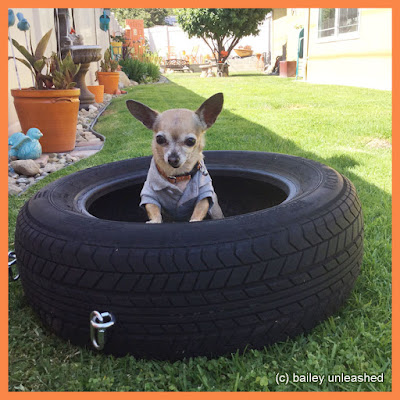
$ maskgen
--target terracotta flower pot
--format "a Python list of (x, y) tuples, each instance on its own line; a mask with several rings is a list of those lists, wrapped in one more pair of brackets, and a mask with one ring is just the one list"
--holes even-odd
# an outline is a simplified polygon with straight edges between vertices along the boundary
[(110, 94), (114, 94), (117, 93), (118, 89), (119, 77), (119, 73), (117, 72), (99, 72), (101, 71), (97, 72), (97, 73), (99, 85), (104, 85), (104, 93)]
[(94, 86), (87, 86), (88, 90), (95, 95), (95, 102), (98, 103), (102, 103), (104, 99), (104, 85), (96, 85)]
[(43, 152), (61, 152), (73, 150), (75, 145), (79, 105), (79, 101), (80, 89), (73, 89), (61, 90), (51, 89), (47, 90), (25, 89), (12, 89), (11, 93), (14, 98), (14, 104), (22, 130), (25, 134), (32, 127), (38, 128), (42, 132), (43, 136), (40, 140)]

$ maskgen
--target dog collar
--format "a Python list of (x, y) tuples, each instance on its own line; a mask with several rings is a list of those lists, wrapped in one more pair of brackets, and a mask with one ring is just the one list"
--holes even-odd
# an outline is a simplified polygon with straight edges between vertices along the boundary
[(197, 172), (197, 171), (201, 169), (201, 164), (202, 163), (198, 162), (191, 171), (186, 173), (174, 176), (169, 176), (164, 173), (159, 167), (156, 162), (156, 167), (160, 175), (171, 183), (175, 184), (175, 183), (187, 180), (190, 180)]

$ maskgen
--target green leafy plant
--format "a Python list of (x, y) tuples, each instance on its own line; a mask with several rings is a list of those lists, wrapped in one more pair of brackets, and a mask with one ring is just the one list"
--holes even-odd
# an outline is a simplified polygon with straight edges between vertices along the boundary
[(114, 60), (112, 59), (110, 49), (107, 49), (104, 54), (104, 58), (101, 62), (100, 64), (101, 72), (115, 72), (119, 65), (117, 60)]
[[(182, 8), (177, 12), (178, 22), (184, 32), (188, 34), (189, 38), (196, 37), (202, 38), (214, 55), (217, 63), (225, 63), (231, 52), (236, 46), (242, 38), (251, 35), (257, 35), (260, 30), (259, 26), (272, 9), (245, 9), (211, 8), (213, 9), (201, 8)], [(228, 69), (226, 65), (226, 73), (228, 73)]]
[(159, 66), (151, 62), (143, 62), (137, 59), (128, 58), (124, 60), (120, 60), (119, 64), (121, 65), (123, 73), (124, 71), (129, 79), (133, 80), (139, 83), (146, 82), (152, 82), (157, 81), (160, 77), (160, 71)]
[(146, 78), (148, 81), (153, 82), (158, 81), (161, 75), (159, 66), (151, 62), (147, 62), (145, 63), (146, 67)]
[(50, 37), (51, 37), (52, 29), (51, 29), (41, 38), (34, 52), (30, 42), (30, 50), (23, 46), (13, 39), (12, 42), (14, 46), (25, 58), (15, 58), (29, 68), (35, 79), (35, 85), (36, 89), (47, 89), (52, 87), (52, 78), (47, 74), (42, 74), (43, 69), (47, 64), (47, 60), (45, 56), (44, 58), (44, 53), (47, 47)]
[(120, 60), (119, 64), (121, 65), (123, 73), (124, 71), (126, 75), (127, 75), (129, 79), (133, 80), (139, 83), (143, 81), (147, 71), (146, 68), (145, 64), (138, 60), (136, 59), (128, 58), (124, 60)]
[(71, 54), (68, 52), (67, 56), (62, 60), (59, 59), (56, 53), (53, 53), (51, 57), (50, 72), (55, 89), (70, 89), (76, 86), (76, 82), (74, 82), (74, 78), (80, 70), (80, 64), (74, 64)]
[(170, 8), (110, 8), (111, 12), (113, 12), (120, 25), (125, 25), (126, 19), (136, 19), (143, 20), (145, 29), (157, 25), (170, 25), (166, 21), (166, 17), (174, 14), (174, 9)]
[[(30, 42), (30, 51), (25, 47), (21, 45), (15, 40), (12, 41), (14, 45), (25, 58), (26, 59), (18, 58), (16, 59), (29, 68), (35, 79), (35, 88), (40, 90), (53, 88), (58, 89), (70, 89), (76, 86), (76, 84), (73, 80), (80, 68), (80, 64), (76, 65), (73, 61), (70, 52), (62, 61), (54, 51), (51, 58), (46, 58), (44, 54), (51, 36), (52, 30), (51, 28), (40, 40), (34, 52)], [(43, 73), (44, 68), (46, 72)]]

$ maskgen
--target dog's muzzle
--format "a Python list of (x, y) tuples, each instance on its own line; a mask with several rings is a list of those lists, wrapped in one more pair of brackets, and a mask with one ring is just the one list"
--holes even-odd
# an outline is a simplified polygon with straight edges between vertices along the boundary
[(168, 163), (174, 168), (178, 168), (180, 165), (180, 159), (179, 155), (175, 153), (170, 153), (172, 154), (168, 156)]

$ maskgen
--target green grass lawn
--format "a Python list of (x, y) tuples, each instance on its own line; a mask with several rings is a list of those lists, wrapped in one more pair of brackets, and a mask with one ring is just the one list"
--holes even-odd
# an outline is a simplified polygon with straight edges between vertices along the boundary
[[(38, 190), (54, 179), (91, 166), (128, 158), (150, 155), (151, 133), (132, 117), (125, 106), (125, 99), (135, 99), (161, 111), (171, 108), (196, 108), (210, 95), (223, 91), (225, 98), (224, 108), (215, 125), (207, 132), (206, 150), (252, 150), (284, 153), (309, 158), (327, 164), (351, 179), (356, 187), (363, 206), (365, 225), (365, 253), (361, 273), (346, 305), (340, 312), (319, 325), (310, 334), (260, 350), (247, 350), (244, 355), (235, 354), (215, 359), (197, 358), (172, 363), (156, 361), (137, 360), (129, 356), (117, 359), (70, 345), (44, 329), (25, 301), (20, 282), (9, 285), (9, 390), (14, 391), (357, 391), (391, 391), (391, 149), (387, 147), (391, 142), (391, 92), (338, 86), (311, 85), (293, 80), (254, 74), (233, 75), (228, 78), (200, 79), (198, 74), (173, 74), (169, 84), (141, 85), (128, 89), (128, 94), (115, 99), (99, 120), (94, 129), (106, 136), (106, 144), (101, 152), (49, 176), (20, 196), (9, 200), (9, 247), (13, 248), (15, 221), (20, 207)], [(327, 383), (327, 375), (340, 374), (384, 374), (384, 383)], [(326, 376), (323, 384), (292, 382), (292, 373), (301, 374), (312, 373)], [(288, 373), (289, 384), (276, 385), (276, 373)]]

